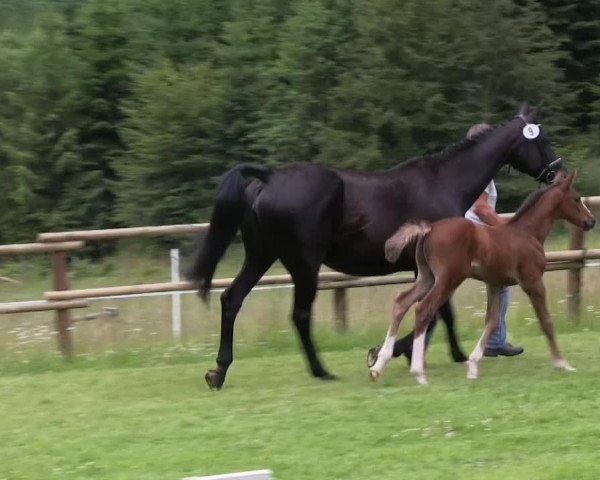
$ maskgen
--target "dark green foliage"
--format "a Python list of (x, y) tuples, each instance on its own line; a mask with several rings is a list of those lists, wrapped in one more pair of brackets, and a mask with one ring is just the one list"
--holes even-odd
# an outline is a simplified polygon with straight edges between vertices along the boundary
[[(216, 178), (230, 166), (243, 161), (274, 163), (317, 161), (357, 168), (384, 168), (460, 139), (473, 122), (496, 122), (511, 118), (521, 101), (545, 102), (544, 122), (569, 165), (580, 168), (580, 186), (588, 193), (595, 193), (600, 143), (600, 1), (499, 0), (491, 3), (468, 0), (203, 0), (43, 0), (5, 0), (0, 8), (0, 242), (30, 241), (38, 231), (204, 221), (210, 213)], [(501, 196), (510, 207), (532, 189), (531, 181), (502, 176)]]
[(222, 85), (213, 67), (205, 64), (178, 68), (166, 63), (137, 77), (134, 86), (134, 93), (125, 110), (127, 117), (123, 129), (128, 151), (127, 156), (120, 157), (117, 169), (120, 175), (118, 219), (124, 224), (131, 225), (182, 223), (195, 223), (200, 219), (199, 208), (210, 204), (212, 199), (213, 178), (221, 173), (224, 161), (220, 142), (224, 125), (222, 119), (224, 98)]
[(66, 202), (71, 170), (81, 163), (78, 141), (79, 117), (77, 111), (77, 93), (85, 67), (71, 54), (64, 21), (52, 15), (28, 34), (18, 38), (11, 34), (4, 34), (0, 46), (1, 70), (5, 72), (0, 81), (3, 99), (0, 115), (0, 161), (2, 165), (2, 182), (7, 184), (2, 188), (3, 206), (3, 231), (14, 240), (29, 240), (39, 231), (68, 227), (69, 207)]
[(549, 0), (544, 3), (548, 18), (548, 24), (559, 40), (562, 48), (567, 53), (557, 63), (564, 71), (566, 83), (574, 95), (573, 102), (565, 107), (570, 116), (570, 124), (575, 130), (584, 131), (591, 129), (593, 124), (600, 125), (598, 114), (597, 103), (600, 99), (600, 92), (598, 88), (600, 77), (600, 0), (582, 0), (575, 2), (564, 0)]

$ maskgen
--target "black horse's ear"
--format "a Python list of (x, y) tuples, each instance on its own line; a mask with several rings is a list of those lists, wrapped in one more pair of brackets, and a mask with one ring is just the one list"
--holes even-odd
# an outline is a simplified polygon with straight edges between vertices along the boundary
[(531, 109), (526, 117), (529, 123), (540, 123), (541, 115), (541, 113), (543, 102), (538, 105), (538, 106)]
[(517, 116), (520, 116), (524, 117), (528, 115), (529, 111), (529, 107), (528, 102), (523, 102), (521, 105), (518, 113)]
[(556, 172), (552, 181), (552, 183), (559, 183), (563, 181), (569, 176), (569, 172), (565, 169), (561, 169)]

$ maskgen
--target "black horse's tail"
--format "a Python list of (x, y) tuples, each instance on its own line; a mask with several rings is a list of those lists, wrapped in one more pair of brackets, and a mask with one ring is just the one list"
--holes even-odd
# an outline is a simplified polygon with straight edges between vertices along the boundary
[(245, 176), (252, 176), (266, 183), (273, 172), (271, 167), (252, 164), (240, 164), (227, 171), (224, 175), (217, 190), (215, 203), (208, 231), (203, 245), (199, 248), (192, 266), (187, 273), (187, 278), (198, 286), (199, 294), (206, 303), (208, 299), (208, 294), (211, 288), (212, 280), (216, 267), (240, 226), (242, 222), (246, 206), (245, 193)]

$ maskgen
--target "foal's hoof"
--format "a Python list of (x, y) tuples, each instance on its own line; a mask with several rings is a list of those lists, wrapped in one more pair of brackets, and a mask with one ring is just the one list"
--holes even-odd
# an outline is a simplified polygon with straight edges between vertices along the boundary
[(207, 372), (205, 376), (205, 380), (208, 386), (212, 390), (220, 390), (224, 382), (224, 376), (216, 369), (212, 369)]
[(576, 371), (576, 368), (572, 366), (565, 360), (561, 360), (556, 362), (555, 362), (554, 366), (558, 369), (566, 371)]
[(381, 345), (373, 347), (368, 351), (367, 358), (367, 366), (369, 369), (373, 367), (378, 359), (378, 355), (381, 349)]
[(370, 379), (374, 382), (376, 382), (378, 379), (380, 375), (381, 374), (377, 371), (372, 369), (372, 370), (369, 371)]

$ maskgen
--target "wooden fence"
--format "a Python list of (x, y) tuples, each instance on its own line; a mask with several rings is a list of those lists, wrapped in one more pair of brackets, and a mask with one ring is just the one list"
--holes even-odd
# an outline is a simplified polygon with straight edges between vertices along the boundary
[[(196, 233), (208, 229), (208, 223), (195, 224), (158, 226), (64, 232), (40, 233), (37, 239), (39, 243), (4, 245), (0, 246), (0, 255), (17, 255), (35, 253), (50, 253), (52, 268), (53, 290), (45, 293), (45, 302), (36, 302), (16, 304), (0, 304), (0, 314), (53, 310), (56, 310), (56, 324), (60, 351), (67, 356), (72, 352), (70, 309), (88, 307), (87, 299), (99, 297), (190, 290), (194, 286), (188, 282), (144, 284), (85, 289), (69, 289), (66, 252), (82, 248), (85, 241), (179, 234)], [(584, 249), (584, 234), (580, 228), (571, 228), (570, 250), (547, 252), (547, 271), (568, 270), (567, 285), (569, 315), (575, 318), (579, 315), (581, 299), (581, 271), (585, 264), (585, 260), (600, 259), (600, 248)], [(409, 283), (414, 281), (413, 275), (405, 273), (397, 275), (366, 277), (355, 277), (336, 272), (324, 272), (319, 275), (318, 289), (333, 289), (334, 313), (337, 329), (344, 330), (347, 325), (346, 305), (347, 301), (346, 290), (350, 288)], [(287, 275), (263, 276), (258, 285), (280, 285), (291, 284), (291, 277)], [(232, 283), (232, 277), (213, 280), (213, 288), (226, 288)], [(600, 206), (600, 196), (583, 198), (584, 203), (591, 207)], [(507, 217), (513, 214), (502, 214)]]

